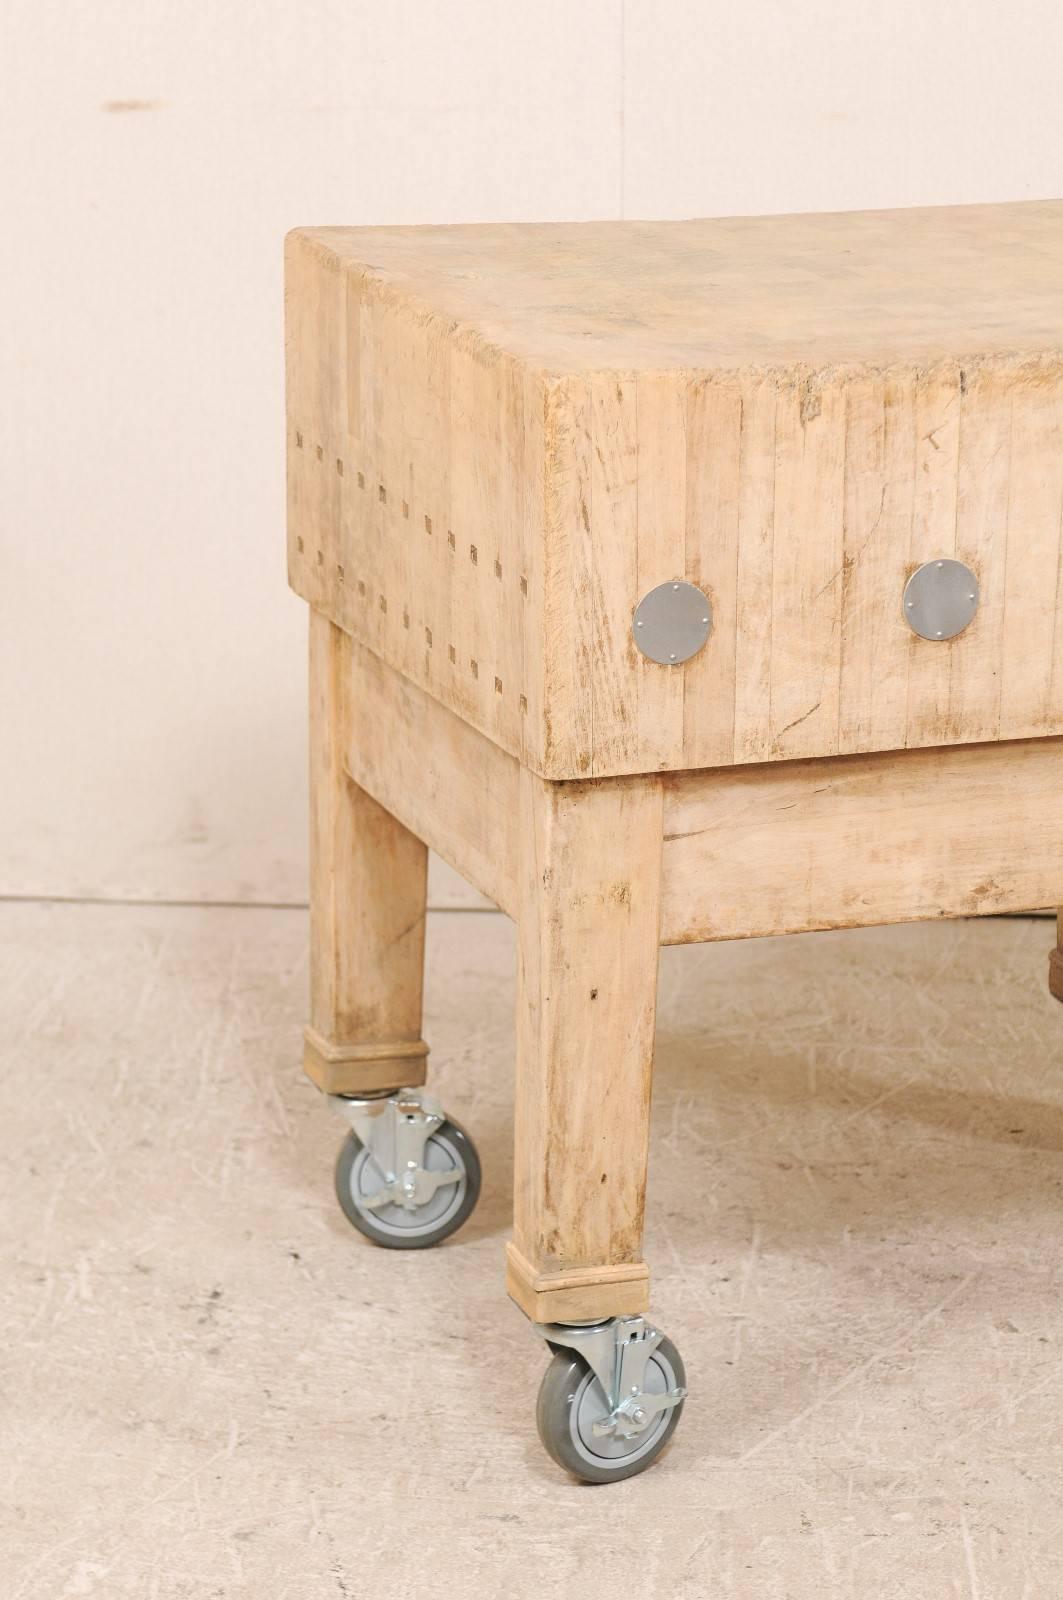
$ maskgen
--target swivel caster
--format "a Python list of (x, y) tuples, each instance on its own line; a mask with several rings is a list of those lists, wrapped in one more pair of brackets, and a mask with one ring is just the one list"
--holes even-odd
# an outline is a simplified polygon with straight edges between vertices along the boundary
[(562, 1467), (583, 1481), (600, 1484), (618, 1481), (644, 1471), (663, 1450), (677, 1427), (686, 1394), (684, 1366), (675, 1345), (640, 1316), (614, 1318), (592, 1326), (541, 1324), (536, 1329), (555, 1353), (541, 1384), (537, 1407), (538, 1433), (548, 1453)]
[(421, 1090), (404, 1090), (369, 1098), (331, 1097), (352, 1127), (340, 1150), (335, 1171), (335, 1188), (340, 1207), (353, 1226), (376, 1244), (394, 1249), (419, 1249), (433, 1246), (456, 1231), (473, 1211), (481, 1188), (481, 1169), (473, 1142), (459, 1125), (445, 1118), (439, 1102)]

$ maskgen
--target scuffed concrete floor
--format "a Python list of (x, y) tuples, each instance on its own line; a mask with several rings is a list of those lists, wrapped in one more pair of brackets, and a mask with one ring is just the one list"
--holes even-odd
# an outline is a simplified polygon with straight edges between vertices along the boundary
[(1044, 992), (1047, 923), (959, 923), (664, 951), (647, 1246), (655, 1316), (683, 1351), (693, 1395), (670, 1452), (647, 1476), (604, 1490), (567, 1482), (538, 1447), (532, 1408), (545, 1353), (501, 1290), (511, 1173), (513, 939), (498, 915), (438, 914), (431, 919), (427, 1021), (437, 1088), (479, 1142), (486, 1174), (481, 1206), (466, 1230), (434, 1253), (375, 1251), (349, 1229), (331, 1198), (331, 1163), (342, 1130), (297, 1069), (306, 984), (305, 917), (295, 912), (19, 906), (0, 909), (1, 1120), (0, 1593), (6, 1600), (463, 1596), (798, 1600), (807, 1596), (1054, 1600), (1063, 1590), (1063, 1012)]

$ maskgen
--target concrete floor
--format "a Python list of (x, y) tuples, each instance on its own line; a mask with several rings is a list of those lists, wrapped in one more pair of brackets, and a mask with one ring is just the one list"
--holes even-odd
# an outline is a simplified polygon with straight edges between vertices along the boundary
[(570, 1483), (539, 1450), (532, 1409), (545, 1352), (501, 1291), (511, 1172), (513, 938), (497, 914), (438, 914), (431, 919), (427, 1021), (437, 1089), (479, 1142), (486, 1174), (481, 1207), (464, 1231), (435, 1253), (375, 1251), (350, 1230), (331, 1198), (331, 1166), (341, 1129), (297, 1069), (306, 984), (305, 917), (289, 912), (9, 905), (0, 909), (0, 1005), (8, 1057), (0, 1082), (0, 1595), (6, 1600), (447, 1596), (798, 1600), (807, 1596), (1054, 1600), (1063, 1593), (1063, 1011), (1044, 992), (1049, 925), (1021, 921), (946, 924), (664, 952), (647, 1247), (656, 1318), (681, 1347), (693, 1395), (670, 1451), (645, 1477), (605, 1490)]

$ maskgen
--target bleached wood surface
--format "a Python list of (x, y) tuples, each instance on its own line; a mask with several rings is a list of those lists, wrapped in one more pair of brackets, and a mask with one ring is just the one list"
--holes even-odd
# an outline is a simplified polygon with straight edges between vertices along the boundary
[[(295, 588), (394, 666), (526, 764), (559, 779), (1013, 738), (1063, 732), (1063, 649), (1057, 649), (1063, 466), (1063, 202), (689, 222), (299, 231), (288, 243), (290, 567)], [(714, 634), (698, 657), (672, 670), (643, 660), (631, 640), (631, 611), (649, 587), (680, 576), (701, 584), (713, 602)], [(983, 603), (964, 636), (938, 645), (913, 636), (900, 613), (904, 581), (917, 564), (952, 555), (977, 571)]]

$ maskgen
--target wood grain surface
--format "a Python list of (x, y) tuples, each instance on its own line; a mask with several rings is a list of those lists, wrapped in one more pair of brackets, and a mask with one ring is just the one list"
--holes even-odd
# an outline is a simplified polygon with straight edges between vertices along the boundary
[[(299, 230), (288, 239), (289, 569), (296, 590), (379, 656), (525, 765), (560, 780), (1063, 733), (1063, 650), (1058, 643), (1063, 476), (1063, 202), (912, 211), (658, 223)], [(631, 613), (648, 588), (682, 577), (701, 585), (712, 602), (713, 634), (701, 654), (674, 669), (645, 661), (632, 642)], [(949, 555), (968, 563), (978, 577), (982, 604), (965, 634), (942, 643), (917, 638), (905, 625), (900, 597), (914, 567)]]

